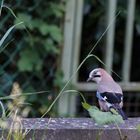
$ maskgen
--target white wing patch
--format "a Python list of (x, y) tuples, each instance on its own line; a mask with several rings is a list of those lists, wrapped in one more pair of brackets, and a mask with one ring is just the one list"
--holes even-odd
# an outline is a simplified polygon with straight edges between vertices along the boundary
[(107, 99), (107, 97), (105, 95), (103, 99), (106, 101)]

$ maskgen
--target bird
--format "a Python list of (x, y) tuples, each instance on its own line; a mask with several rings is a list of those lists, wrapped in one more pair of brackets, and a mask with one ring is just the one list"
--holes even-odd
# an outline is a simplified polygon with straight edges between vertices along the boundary
[(127, 120), (127, 117), (122, 109), (123, 105), (123, 93), (121, 88), (119, 84), (114, 81), (114, 80), (109, 73), (102, 68), (94, 68), (89, 74), (89, 78), (88, 76), (87, 82), (92, 81), (94, 81), (97, 85), (97, 89), (96, 96), (98, 99), (98, 101), (101, 111), (109, 112), (108, 111), (112, 112), (112, 109), (114, 109), (118, 112), (117, 113), (121, 115), (124, 120)]

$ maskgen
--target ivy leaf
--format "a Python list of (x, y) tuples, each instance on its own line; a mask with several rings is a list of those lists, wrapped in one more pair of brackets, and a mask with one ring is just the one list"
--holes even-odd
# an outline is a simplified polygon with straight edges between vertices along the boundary
[(45, 42), (45, 50), (49, 53), (59, 54), (60, 52), (59, 48), (55, 46), (52, 39), (47, 39)]
[[(26, 14), (20, 13), (18, 13), (17, 17), (19, 17), (15, 19), (14, 23), (16, 24), (22, 21), (24, 22), (24, 25), (30, 29), (33, 29), (32, 24), (31, 16)], [(24, 29), (24, 26), (19, 26), (15, 28), (21, 29)]]
[[(4, 35), (0, 40), (0, 47), (1, 47), (3, 43), (8, 36), (14, 28), (20, 27), (18, 26), (21, 24), (23, 24), (23, 22), (20, 22), (16, 24), (9, 28)], [(0, 49), (0, 51), (1, 53), (3, 49)]]
[(64, 84), (62, 80), (64, 76), (62, 71), (57, 71), (55, 74), (54, 85), (58, 87), (63, 88)]
[(32, 26), (33, 28), (37, 28), (42, 35), (46, 35), (49, 34), (50, 30), (49, 32), (49, 27), (47, 23), (41, 20), (35, 19), (33, 20), (32, 21)]
[(42, 66), (42, 61), (40, 57), (39, 56), (39, 55), (36, 50), (30, 49), (27, 49), (23, 50), (20, 54), (20, 58), (18, 62), (18, 67), (20, 71), (30, 71), (30, 72), (34, 70), (37, 71), (41, 70)]
[(42, 25), (38, 27), (39, 30), (42, 35), (47, 35), (49, 32), (49, 28), (47, 24), (45, 23), (41, 23), (43, 24), (39, 24), (37, 25)]
[(92, 105), (87, 104), (89, 103), (83, 102), (82, 101), (82, 105), (84, 109), (88, 110), (91, 106)]
[(87, 104), (83, 103), (85, 104), (82, 104), (85, 109), (89, 112), (90, 117), (94, 119), (97, 124), (102, 125), (115, 123), (120, 124), (120, 123), (124, 123), (123, 119), (122, 119), (121, 115), (117, 114), (113, 114), (110, 112), (103, 112), (99, 110), (100, 109), (95, 106), (90, 106), (90, 105), (86, 103)]
[(47, 35), (49, 32), (49, 26), (48, 28), (47, 24), (43, 24), (39, 27), (39, 31), (40, 31), (42, 35)]
[(51, 3), (51, 9), (52, 13), (54, 13), (56, 17), (61, 18), (63, 15), (65, 10), (65, 6), (62, 4), (57, 4)]
[(32, 19), (32, 27), (35, 28), (40, 28), (42, 25), (43, 24), (45, 23), (41, 20), (39, 19)]
[(60, 43), (62, 40), (62, 34), (60, 28), (55, 25), (50, 25), (48, 29), (49, 29), (49, 32), (54, 41), (57, 41), (55, 42)]

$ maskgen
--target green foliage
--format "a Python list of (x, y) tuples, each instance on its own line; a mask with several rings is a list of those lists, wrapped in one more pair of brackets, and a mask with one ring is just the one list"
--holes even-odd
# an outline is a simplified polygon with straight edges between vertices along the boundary
[[(19, 22), (17, 23), (8, 29), (2, 38), (1, 37), (0, 44), (0, 48), (2, 48), (2, 46), (4, 42), (8, 36), (15, 27), (19, 27), (17, 26), (21, 24), (24, 22)], [(1, 49), (0, 52), (2, 52), (3, 49)]]
[[(35, 116), (33, 117), (41, 116), (48, 107), (54, 98), (56, 93), (63, 85), (62, 79), (63, 75), (60, 69), (59, 62), (58, 64), (61, 50), (61, 44), (63, 40), (62, 26), (62, 22), (65, 10), (65, 4), (59, 0), (49, 1), (33, 1), (35, 0), (27, 1), (19, 0), (18, 2), (16, 0), (12, 1), (5, 1), (4, 5), (2, 6), (10, 11), (9, 14), (6, 10), (5, 14), (2, 10), (2, 15), (1, 19), (2, 19), (1, 29), (5, 32), (5, 28), (7, 30), (5, 40), (9, 34), (8, 39), (14, 38), (14, 43), (11, 44), (12, 47), (7, 47), (6, 54), (10, 55), (9, 58), (5, 57), (5, 51), (1, 57), (4, 65), (5, 65), (5, 69), (1, 68), (1, 71), (4, 71), (4, 73), (8, 73), (12, 79), (12, 83), (15, 81), (19, 83), (24, 93), (25, 92), (33, 92), (45, 90), (50, 91), (48, 94), (34, 95), (27, 97), (26, 102), (32, 103), (31, 110), (29, 117)], [(7, 29), (7, 25), (11, 24), (15, 26), (10, 26), (9, 31)], [(16, 25), (16, 31), (11, 33), (11, 32)], [(5, 89), (8, 90), (3, 88), (1, 93), (5, 93)], [(14, 65), (10, 62), (17, 62)], [(55, 114), (55, 112), (50, 112), (50, 114)], [(0, 80), (4, 81), (2, 76)], [(22, 22), (24, 24), (17, 25)], [(8, 7), (10, 4), (11, 8)], [(8, 64), (8, 69), (7, 66), (6, 64)], [(3, 85), (0, 87), (4, 87)]]
[(86, 103), (82, 103), (83, 107), (88, 111), (90, 116), (92, 117), (90, 118), (93, 118), (97, 124), (102, 125), (114, 123), (117, 124), (124, 123), (124, 122), (121, 116), (115, 113), (115, 114), (110, 113), (112, 112), (103, 112), (99, 110), (96, 106), (90, 106), (90, 105)]
[(51, 3), (51, 8), (52, 12), (55, 16), (59, 18), (63, 17), (63, 13), (65, 10), (65, 8), (63, 4), (60, 4), (58, 5), (54, 3)]
[(139, 123), (136, 127), (137, 130), (140, 134), (140, 125)]
[(59, 89), (62, 89), (64, 85), (63, 80), (62, 82), (63, 76), (63, 75), (62, 71), (57, 71), (55, 75), (55, 77), (54, 84), (59, 87), (61, 88)]
[[(32, 29), (31, 20), (31, 16), (23, 13), (18, 13), (17, 16), (19, 18), (16, 18), (14, 23), (16, 24), (22, 21), (24, 22), (24, 25), (30, 29)], [(20, 29), (24, 29), (23, 26), (19, 26), (16, 28)]]
[(91, 106), (92, 105), (87, 104), (89, 103), (83, 102), (82, 101), (82, 105), (84, 109), (88, 110)]
[(42, 61), (40, 57), (39, 56), (39, 55), (35, 49), (29, 48), (27, 49), (26, 49), (21, 52), (20, 53), (20, 60), (18, 62), (18, 66), (20, 71), (31, 71), (29, 72), (36, 71), (40, 71), (42, 67)]
[[(25, 28), (26, 27), (28, 27), (31, 31), (32, 29), (32, 31), (37, 29), (39, 32), (39, 33), (43, 35), (43, 36), (50, 35), (51, 38), (49, 38), (53, 40), (51, 41), (57, 41), (55, 42), (60, 43), (62, 40), (62, 33), (60, 27), (59, 27), (54, 24), (50, 24), (50, 25), (46, 22), (45, 22), (40, 19), (32, 19), (30, 15), (22, 13), (19, 13), (15, 21), (15, 24), (19, 23), (20, 21), (24, 21)], [(18, 26), (17, 28), (21, 29), (25, 29), (24, 26)], [(52, 46), (54, 46), (53, 44)]]
[[(31, 47), (26, 47), (20, 54), (20, 58), (18, 62), (18, 65), (19, 71), (38, 71), (42, 69), (43, 65), (43, 61), (42, 56), (40, 56), (39, 51), (35, 51), (38, 49), (36, 45), (37, 44), (41, 46), (43, 51), (42, 50), (43, 54), (41, 55), (46, 56), (44, 55), (48, 53), (55, 54), (53, 55), (59, 54), (60, 50), (60, 48), (56, 47), (61, 43), (62, 39), (62, 32), (59, 26), (53, 23), (54, 24), (49, 24), (45, 21), (44, 21), (40, 18), (35, 18), (30, 15), (23, 13), (18, 13), (17, 15), (18, 19), (17, 17), (14, 22), (15, 24), (19, 22), (19, 21), (23, 21), (25, 26), (25, 27), (29, 29), (29, 31), (33, 31), (31, 32), (37, 31), (38, 33), (37, 35), (33, 36), (29, 39), (30, 38), (26, 38), (27, 43), (31, 45), (31, 46), (35, 46), (34, 49), (31, 49)], [(63, 14), (62, 11), (61, 6), (55, 9), (60, 12), (59, 13)], [(50, 7), (57, 7), (58, 6), (56, 4), (51, 3)], [(24, 26), (18, 26), (19, 29), (25, 29)], [(56, 14), (52, 8), (52, 14), (54, 13)], [(62, 16), (57, 16), (60, 17)]]
[(49, 39), (46, 39), (44, 43), (45, 43), (45, 50), (50, 53), (59, 54), (60, 53), (60, 49), (55, 47), (54, 44), (54, 43), (51, 39), (47, 38)]

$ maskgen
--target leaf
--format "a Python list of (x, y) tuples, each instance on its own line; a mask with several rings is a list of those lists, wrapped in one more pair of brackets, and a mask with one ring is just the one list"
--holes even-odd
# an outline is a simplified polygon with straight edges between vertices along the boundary
[(49, 26), (48, 28), (47, 24), (41, 24), (43, 25), (39, 26), (39, 31), (40, 31), (42, 35), (47, 35), (49, 32)]
[(91, 106), (92, 105), (87, 104), (89, 103), (83, 102), (82, 101), (82, 105), (84, 109), (88, 110)]
[[(95, 57), (98, 61), (106, 67), (108, 66), (100, 59), (100, 58), (93, 54), (89, 54), (92, 52), (90, 50), (90, 52), (87, 57), (87, 58), (91, 57)], [(118, 78), (122, 79), (116, 72), (111, 69), (111, 73), (112, 71)]]
[(21, 56), (20, 60), (18, 62), (18, 67), (20, 71), (32, 71), (33, 68), (32, 63), (31, 64), (29, 60), (28, 62), (28, 58), (23, 56)]
[(59, 28), (55, 25), (50, 25), (48, 29), (49, 29), (49, 32), (54, 41), (57, 41), (55, 42), (60, 43), (62, 40), (62, 34), (60, 28)]
[(65, 6), (62, 4), (57, 4), (51, 3), (51, 9), (52, 13), (54, 13), (56, 17), (61, 18), (63, 15), (65, 10)]
[(60, 88), (63, 88), (64, 84), (62, 80), (64, 76), (62, 71), (57, 71), (55, 74), (54, 85)]
[(16, 24), (9, 28), (0, 41), (0, 47), (1, 47), (3, 43), (10, 33), (15, 27), (19, 27), (17, 26), (21, 24), (24, 22), (20, 22)]
[(36, 28), (43, 26), (41, 25), (45, 23), (40, 19), (32, 19), (32, 25), (35, 29)]
[(23, 50), (20, 54), (20, 56), (21, 56), (18, 62), (18, 67), (20, 71), (33, 71), (33, 70), (37, 71), (41, 70), (42, 66), (42, 61), (40, 57), (39, 56), (39, 55), (36, 50), (30, 49), (32, 50), (28, 49)]
[(35, 29), (35, 28), (39, 30), (38, 31), (43, 35), (45, 35), (49, 34), (50, 30), (48, 29), (50, 28), (48, 24), (42, 20), (38, 19), (32, 19), (32, 23), (31, 21), (32, 25), (32, 28)]
[(99, 110), (96, 106), (90, 106), (90, 107), (85, 105), (84, 108), (88, 108), (86, 109), (89, 113), (90, 117), (94, 119), (97, 124), (102, 125), (115, 123), (120, 124), (120, 123), (124, 123), (123, 119), (122, 119), (121, 115), (115, 114), (110, 113), (112, 112), (103, 112)]
[[(14, 22), (15, 24), (22, 21), (24, 22), (24, 25), (30, 29), (33, 29), (32, 25), (32, 21), (31, 16), (26, 14), (20, 13), (18, 13), (17, 17)], [(20, 29), (24, 29), (26, 27), (22, 26), (19, 26), (16, 28)]]
[(5, 5), (2, 5), (2, 8), (5, 8), (9, 10), (10, 12), (14, 17), (14, 18), (18, 18), (17, 17), (14, 12), (11, 8)]
[(56, 46), (54, 44), (52, 39), (47, 39), (45, 42), (45, 49), (48, 53), (51, 52), (49, 53), (59, 54), (60, 53), (60, 49)]

